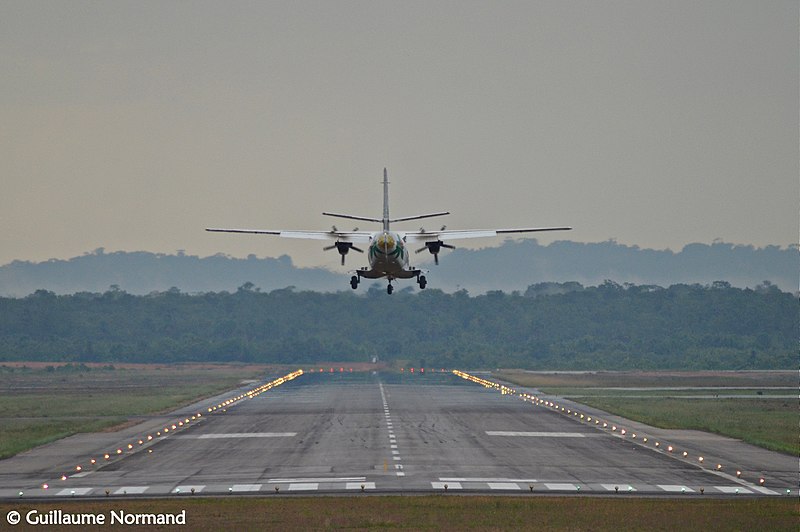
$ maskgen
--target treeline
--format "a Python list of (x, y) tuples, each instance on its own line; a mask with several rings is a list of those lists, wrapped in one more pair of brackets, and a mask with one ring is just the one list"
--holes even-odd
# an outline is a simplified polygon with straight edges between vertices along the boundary
[(797, 367), (798, 299), (766, 282), (753, 290), (735, 288), (722, 281), (707, 285), (674, 285), (666, 288), (650, 285), (621, 285), (608, 281), (594, 288), (575, 283), (542, 283), (528, 287), (524, 293), (491, 292), (474, 298), (465, 291), (448, 294), (435, 289), (413, 293), (406, 288), (389, 297), (381, 284), (362, 292), (316, 293), (283, 289), (262, 293), (249, 282), (233, 293), (219, 291), (190, 296), (176, 289), (138, 297), (115, 288), (102, 293), (80, 293), (60, 296), (42, 289), (24, 298), (0, 298), (0, 361), (21, 360), (85, 362), (151, 362), (228, 361), (306, 364), (329, 360), (369, 361), (373, 356), (422, 366), (479, 368), (518, 367), (537, 369), (783, 369)]

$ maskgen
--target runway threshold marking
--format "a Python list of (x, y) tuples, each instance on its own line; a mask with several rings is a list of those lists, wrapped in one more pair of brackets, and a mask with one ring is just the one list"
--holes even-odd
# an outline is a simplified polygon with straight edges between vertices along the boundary
[(443, 482), (487, 482), (485, 483), (493, 482), (498, 483), (509, 482), (534, 483), (538, 481), (535, 479), (520, 479), (498, 478), (489, 478), (479, 477), (475, 478), (459, 477), (440, 477), (439, 480)]
[(174, 488), (173, 493), (192, 493), (192, 490), (194, 490), (194, 493), (198, 493), (204, 490), (206, 486), (204, 485), (181, 485)]
[(95, 489), (90, 487), (91, 488), (66, 488), (59, 491), (56, 495), (59, 496), (67, 496), (84, 495)]
[(489, 488), (493, 490), (517, 490), (521, 489), (518, 484), (509, 482), (487, 482)]
[(290, 491), (309, 491), (318, 490), (319, 483), (291, 483), (287, 489)]
[(262, 484), (238, 484), (231, 486), (230, 491), (235, 492), (249, 492), (258, 491), (262, 488)]
[(365, 482), (361, 483), (357, 482), (347, 482), (345, 488), (346, 490), (361, 489), (363, 485), (363, 489), (376, 489), (375, 482)]
[(331, 477), (309, 478), (281, 478), (269, 479), (267, 483), (315, 483), (338, 482), (361, 482), (366, 480), (365, 476), (360, 477)]
[(431, 482), (432, 489), (444, 489), (446, 483), (449, 489), (463, 489), (461, 483), (457, 482), (448, 483), (444, 482)]
[(524, 437), (540, 437), (563, 438), (582, 438), (596, 436), (600, 436), (603, 434), (591, 434), (571, 432), (535, 432), (513, 431), (485, 431), (487, 435), (492, 436)]
[(124, 486), (114, 491), (114, 495), (142, 494), (149, 489), (149, 486)]
[(217, 433), (213, 434), (185, 435), (179, 435), (172, 437), (178, 439), (224, 439), (247, 438), (263, 438), (286, 437), (293, 437), (298, 434), (295, 432), (285, 432), (281, 433), (275, 432), (261, 432), (259, 433)]
[(723, 493), (730, 494), (736, 494), (740, 493), (745, 494), (751, 494), (752, 492), (744, 487), (728, 486), (714, 486), (714, 488)]
[(692, 493), (695, 491), (690, 488), (686, 486), (680, 485), (657, 485), (657, 487), (663, 490), (671, 493), (684, 492)]

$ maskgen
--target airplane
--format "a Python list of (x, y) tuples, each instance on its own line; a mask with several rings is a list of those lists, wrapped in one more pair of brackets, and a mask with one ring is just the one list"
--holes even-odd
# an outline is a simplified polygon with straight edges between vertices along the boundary
[(351, 250), (361, 253), (365, 252), (355, 244), (367, 244), (368, 266), (354, 271), (350, 281), (351, 288), (356, 290), (362, 278), (371, 279), (387, 278), (388, 282), (387, 293), (391, 295), (393, 291), (392, 280), (416, 278), (420, 289), (427, 287), (427, 280), (425, 275), (428, 271), (409, 266), (409, 252), (406, 244), (423, 244), (414, 252), (419, 253), (428, 250), (434, 257), (435, 264), (439, 265), (439, 254), (442, 249), (456, 249), (446, 241), (463, 239), (492, 237), (503, 234), (572, 230), (572, 227), (552, 227), (478, 230), (447, 230), (445, 225), (440, 230), (428, 231), (421, 227), (419, 231), (393, 231), (390, 227), (391, 223), (443, 216), (451, 213), (442, 212), (395, 218), (389, 218), (388, 172), (384, 167), (383, 178), (383, 218), (377, 218), (325, 212), (322, 215), (361, 221), (382, 223), (382, 230), (375, 232), (359, 231), (357, 227), (352, 231), (340, 231), (334, 225), (330, 231), (270, 230), (207, 228), (206, 231), (216, 232), (275, 235), (285, 238), (308, 239), (333, 241), (332, 245), (324, 247), (325, 251), (336, 249), (341, 256), (341, 264), (345, 265), (345, 257)]

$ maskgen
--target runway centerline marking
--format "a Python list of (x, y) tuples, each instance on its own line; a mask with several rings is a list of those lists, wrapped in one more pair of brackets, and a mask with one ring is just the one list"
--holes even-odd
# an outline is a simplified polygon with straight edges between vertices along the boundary
[(139, 494), (144, 493), (150, 486), (126, 486), (122, 487), (113, 492), (116, 495)]

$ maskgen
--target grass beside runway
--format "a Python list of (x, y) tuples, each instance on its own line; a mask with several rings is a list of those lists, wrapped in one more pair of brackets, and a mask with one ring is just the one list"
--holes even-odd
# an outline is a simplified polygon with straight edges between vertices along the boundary
[[(186, 510), (186, 528), (192, 530), (321, 530), (325, 529), (476, 530), (744, 530), (796, 531), (799, 515), (797, 498), (729, 499), (704, 499), (693, 496), (692, 500), (612, 497), (526, 497), (431, 495), (425, 496), (278, 497), (240, 498), (181, 498), (113, 501), (54, 501), (46, 503), (0, 503), (0, 520), (5, 521), (8, 511), (19, 511), (23, 516), (33, 508), (43, 513), (57, 508), (66, 513), (85, 513), (104, 514), (108, 523), (111, 510), (135, 513), (174, 514)], [(81, 527), (82, 530), (130, 529), (129, 525), (105, 526)], [(14, 530), (32, 530), (40, 527), (17, 525)]]
[(711, 399), (649, 398), (575, 397), (575, 401), (651, 425), (668, 429), (695, 429), (730, 436), (765, 448), (790, 454), (800, 455), (800, 444), (798, 440), (798, 423), (800, 416), (796, 399)]
[(146, 416), (168, 411), (203, 398), (234, 388), (244, 379), (264, 378), (266, 367), (226, 365), (127, 365), (121, 368), (109, 365), (92, 367), (83, 365), (38, 365), (34, 366), (0, 365), (0, 458), (6, 458), (23, 451), (76, 433), (109, 430), (124, 424), (137, 422), (139, 416)]
[[(796, 395), (796, 372), (755, 371), (739, 372), (666, 372), (662, 373), (616, 372), (546, 374), (508, 371), (497, 373), (497, 377), (519, 385), (537, 387), (544, 393), (558, 395), (630, 419), (666, 429), (690, 429), (711, 432), (735, 438), (769, 449), (800, 456), (800, 445), (797, 428), (800, 417)], [(795, 398), (769, 398), (775, 394), (786, 395), (791, 393), (788, 389), (771, 391), (770, 387), (793, 387)], [(747, 387), (746, 391), (717, 389), (724, 386)], [(716, 398), (715, 395), (740, 395), (750, 395), (742, 398)], [(665, 390), (670, 387), (691, 387), (691, 390)], [(681, 398), (680, 395), (705, 396), (704, 398)], [(754, 398), (758, 391), (762, 392), (761, 396)], [(627, 387), (638, 389), (632, 390), (619, 389)]]

